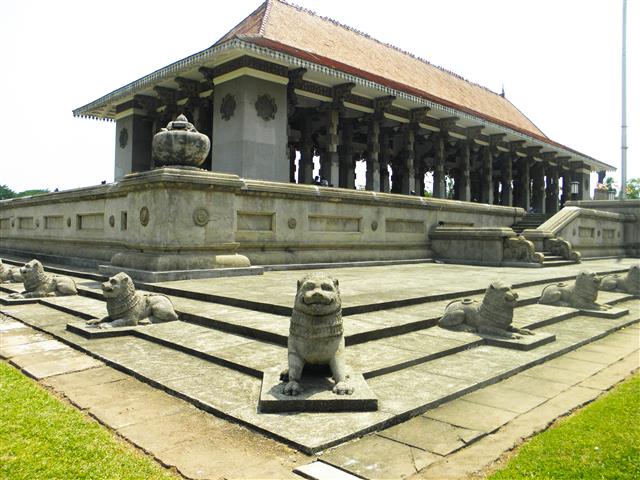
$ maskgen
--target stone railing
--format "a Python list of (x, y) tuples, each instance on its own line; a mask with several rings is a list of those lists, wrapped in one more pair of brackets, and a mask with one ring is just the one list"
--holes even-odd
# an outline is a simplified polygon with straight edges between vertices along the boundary
[(464, 264), (498, 266), (524, 266), (541, 267), (545, 257), (540, 253), (536, 252), (533, 243), (517, 235), (511, 228), (503, 227), (489, 227), (439, 226), (432, 229), (430, 236), (434, 258), (447, 262)]
[(224, 267), (235, 253), (247, 257), (252, 265), (420, 259), (430, 258), (432, 253), (429, 231), (440, 222), (488, 227), (508, 227), (524, 215), (523, 209), (465, 202), (334, 188), (243, 179), (234, 175), (170, 168), (160, 168), (152, 171), (130, 174), (117, 183), (0, 202), (0, 249), (6, 251), (47, 254), (61, 258), (78, 257), (91, 262), (144, 270), (203, 269)]
[[(628, 226), (638, 223), (638, 217), (631, 213), (619, 213), (571, 206), (567, 206), (537, 228), (524, 230), (521, 234), (535, 244), (537, 250), (550, 251), (569, 260), (579, 260), (580, 254), (584, 257), (621, 256), (633, 254), (632, 250), (633, 242), (629, 240), (630, 235)], [(602, 203), (610, 202), (595, 202), (597, 206)]]

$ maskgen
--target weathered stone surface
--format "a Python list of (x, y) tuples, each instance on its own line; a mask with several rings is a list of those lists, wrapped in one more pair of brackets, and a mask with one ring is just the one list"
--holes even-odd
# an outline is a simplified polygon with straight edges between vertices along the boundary
[(442, 422), (428, 418), (424, 416), (418, 416), (400, 424), (381, 431), (377, 435), (411, 446), (440, 455), (445, 456), (459, 449), (483, 436), (483, 432), (455, 426), (448, 423)]
[(532, 409), (545, 402), (547, 398), (528, 392), (523, 392), (504, 386), (504, 381), (484, 388), (468, 394), (461, 398), (466, 401), (479, 404), (503, 410), (506, 410), (517, 413), (524, 413)]
[(305, 478), (312, 480), (356, 480), (359, 478), (344, 471), (321, 461), (315, 461), (315, 462), (297, 467), (293, 471)]
[(513, 411), (480, 404), (468, 401), (461, 398), (445, 404), (435, 409), (427, 411), (424, 415), (425, 417), (444, 422), (460, 427), (487, 433), (497, 429), (518, 415), (518, 413)]
[(286, 412), (326, 412), (349, 411), (375, 411), (378, 407), (378, 400), (368, 386), (361, 374), (351, 374), (347, 377), (354, 390), (352, 395), (336, 395), (331, 392), (335, 382), (321, 375), (305, 374), (300, 379), (304, 381), (305, 389), (300, 395), (292, 396), (284, 393), (285, 384), (280, 380), (280, 369), (265, 371), (263, 379), (258, 409), (263, 413)]
[(126, 374), (107, 366), (103, 366), (87, 370), (60, 375), (45, 379), (42, 383), (53, 388), (58, 391), (67, 394), (74, 392), (83, 391), (88, 387), (127, 379), (129, 378)]
[(62, 358), (45, 362), (40, 362), (31, 364), (23, 367), (23, 371), (36, 379), (42, 379), (48, 377), (55, 376), (67, 373), (81, 371), (105, 365), (101, 362), (86, 355), (79, 354), (78, 352), (73, 351), (68, 353)]
[(391, 479), (401, 478), (415, 473), (428, 465), (441, 458), (435, 454), (421, 450), (375, 435), (370, 435), (357, 442), (338, 447), (321, 456), (321, 460), (364, 478), (375, 479)]
[(131, 278), (126, 273), (119, 273), (102, 284), (103, 295), (106, 300), (108, 315), (102, 319), (88, 320), (87, 325), (94, 325), (100, 328), (108, 328), (133, 326), (164, 322), (174, 321), (178, 319), (171, 300), (164, 295), (137, 292)]
[(5, 358), (9, 358), (22, 355), (61, 349), (73, 350), (57, 340), (51, 339), (46, 339), (38, 342), (9, 345), (2, 344), (0, 347), (0, 354)]
[(34, 298), (58, 296), (72, 295), (76, 295), (77, 291), (75, 283), (71, 278), (67, 277), (47, 274), (39, 260), (32, 260), (26, 263), (20, 269), (25, 290), (23, 292), (10, 294), (10, 298)]

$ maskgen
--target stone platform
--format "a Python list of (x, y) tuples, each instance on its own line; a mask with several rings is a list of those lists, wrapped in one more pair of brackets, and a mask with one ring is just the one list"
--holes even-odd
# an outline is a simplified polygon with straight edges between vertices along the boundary
[[(602, 274), (626, 270), (635, 260), (600, 260), (552, 269), (509, 269), (428, 264), (342, 269), (329, 272), (339, 279), (342, 293), (347, 361), (352, 370), (362, 373), (378, 402), (378, 411), (350, 412), (303, 412), (292, 414), (259, 412), (258, 407), (264, 374), (286, 362), (286, 340), (296, 281), (304, 272), (292, 271), (266, 272), (262, 276), (185, 281), (146, 285), (150, 289), (170, 295), (180, 316), (180, 321), (113, 331), (119, 337), (83, 336), (83, 320), (106, 316), (106, 307), (101, 298), (98, 275), (74, 272), (80, 296), (41, 299), (36, 303), (0, 306), (2, 312), (49, 334), (59, 340), (149, 384), (184, 399), (202, 409), (244, 425), (289, 444), (306, 453), (314, 453), (363, 435), (396, 425), (447, 402), (545, 362), (640, 320), (640, 300), (622, 293), (601, 292), (599, 302), (614, 305), (623, 313), (617, 318), (604, 318), (569, 308), (553, 307), (536, 303), (545, 284), (573, 278), (580, 269), (592, 269)], [(435, 325), (446, 304), (458, 297), (480, 298), (487, 285), (496, 278), (512, 283), (520, 298), (514, 313), (514, 326), (536, 330), (533, 338), (500, 344), (496, 339), (441, 329)], [(21, 290), (20, 285), (2, 285), (3, 292)]]

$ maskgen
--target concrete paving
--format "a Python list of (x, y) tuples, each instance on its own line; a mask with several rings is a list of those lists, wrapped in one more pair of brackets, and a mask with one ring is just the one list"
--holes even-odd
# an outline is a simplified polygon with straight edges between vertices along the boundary
[[(363, 375), (380, 404), (376, 412), (265, 414), (257, 410), (263, 372), (286, 363), (287, 316), (265, 311), (270, 304), (276, 312), (302, 272), (273, 272), (241, 280), (258, 284), (244, 287), (256, 309), (217, 303), (191, 295), (201, 290), (232, 299), (239, 279), (195, 280), (175, 283), (172, 296), (182, 320), (116, 332), (123, 336), (86, 338), (67, 326), (82, 325), (84, 319), (107, 315), (95, 282), (77, 276), (81, 296), (43, 299), (36, 303), (0, 305), (0, 311), (17, 320), (0, 320), (0, 354), (28, 374), (67, 396), (69, 400), (158, 458), (164, 465), (174, 465), (189, 478), (217, 478), (223, 471), (227, 478), (294, 477), (293, 467), (312, 463), (314, 452), (323, 464), (366, 478), (397, 478), (418, 473), (439, 479), (446, 469), (464, 476), (502, 453), (504, 445), (519, 441), (502, 432), (536, 432), (545, 415), (559, 415), (598, 395), (638, 367), (640, 301), (628, 295), (606, 292), (599, 299), (627, 312), (618, 318), (601, 318), (573, 309), (533, 304), (545, 284), (575, 274), (576, 265), (546, 269), (494, 269), (424, 264), (335, 270), (343, 291), (343, 306), (353, 301), (362, 311), (345, 316), (348, 363)], [(514, 324), (554, 338), (529, 350), (517, 350), (474, 334), (443, 330), (434, 323), (454, 295), (480, 297), (490, 278), (517, 276), (528, 280), (519, 284), (520, 303), (514, 313)], [(597, 260), (579, 266), (605, 272), (619, 270), (631, 261)], [(228, 460), (223, 453), (227, 430), (237, 436)], [(425, 267), (437, 267), (427, 279), (411, 276)], [(375, 274), (380, 267), (385, 271), (384, 292)], [(460, 458), (455, 469), (444, 468), (452, 458)], [(485, 438), (497, 438), (496, 445), (485, 446)], [(461, 268), (466, 271), (464, 285), (460, 285)], [(308, 470), (326, 472), (326, 466)], [(435, 284), (444, 286), (421, 292)], [(3, 285), (5, 291), (20, 288)]]

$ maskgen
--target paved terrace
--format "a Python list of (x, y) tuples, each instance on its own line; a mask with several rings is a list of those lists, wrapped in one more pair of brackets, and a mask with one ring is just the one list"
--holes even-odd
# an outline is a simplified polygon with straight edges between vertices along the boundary
[[(399, 449), (420, 454), (422, 467), (437, 461), (492, 431), (522, 411), (557, 394), (554, 384), (572, 381), (576, 369), (591, 376), (604, 367), (600, 361), (574, 359), (566, 370), (541, 364), (559, 356), (566, 356), (617, 330), (626, 329), (640, 320), (640, 302), (627, 294), (601, 293), (599, 301), (615, 304), (614, 315), (604, 318), (572, 309), (544, 306), (535, 304), (544, 284), (572, 277), (583, 268), (605, 273), (627, 269), (633, 260), (592, 260), (582, 264), (545, 269), (494, 268), (427, 264), (326, 270), (340, 280), (345, 316), (348, 362), (354, 370), (363, 373), (380, 402), (378, 412), (267, 414), (256, 411), (263, 371), (286, 364), (287, 315), (301, 271), (268, 272), (264, 276), (172, 282), (147, 286), (170, 294), (183, 321), (114, 331), (107, 337), (98, 332), (88, 339), (80, 320), (107, 315), (95, 278), (75, 277), (82, 295), (25, 302), (3, 301), (2, 312), (58, 339), (4, 347), (3, 355), (22, 367), (20, 356), (41, 366), (28, 369), (31, 376), (44, 378), (74, 369), (81, 370), (105, 363), (205, 410), (286, 443), (309, 455), (372, 432), (380, 432), (363, 440), (371, 452)], [(535, 329), (537, 341), (524, 346), (507, 342), (500, 344), (473, 334), (443, 330), (434, 325), (447, 303), (464, 295), (479, 298), (489, 282), (500, 278), (513, 284), (521, 299), (515, 314), (515, 324)], [(454, 399), (474, 395), (496, 408), (495, 402), (505, 402), (497, 424), (490, 411), (471, 416), (461, 408), (448, 411), (446, 405)], [(354, 443), (339, 447), (321, 458), (355, 474), (367, 476), (366, 459), (352, 460)], [(430, 432), (433, 428), (446, 430), (447, 447), (431, 445), (424, 435), (412, 431), (422, 425)], [(499, 387), (515, 379), (519, 372), (537, 380), (520, 381), (520, 394)], [(498, 388), (496, 396), (480, 393), (506, 378)], [(638, 334), (635, 328), (630, 343), (637, 350)], [(624, 349), (614, 352), (618, 360), (631, 352)], [(60, 340), (75, 350), (62, 350)], [(474, 412), (484, 410), (474, 404)]]

